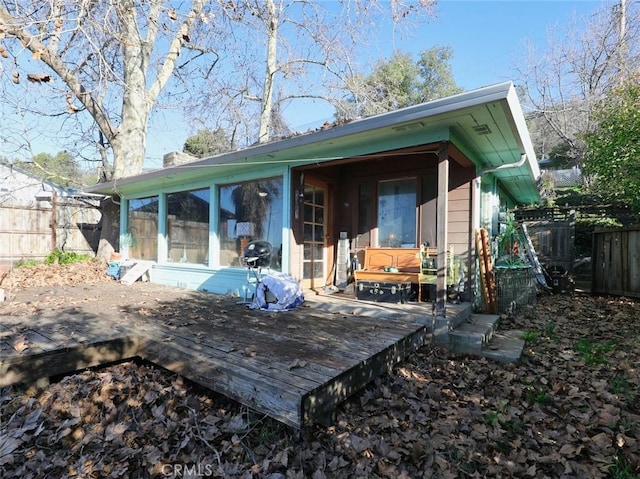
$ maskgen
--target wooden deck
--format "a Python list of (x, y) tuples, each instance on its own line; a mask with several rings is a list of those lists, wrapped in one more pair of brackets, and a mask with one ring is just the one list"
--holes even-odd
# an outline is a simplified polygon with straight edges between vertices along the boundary
[(0, 387), (17, 383), (32, 383), (39, 379), (134, 357), (141, 357), (291, 426), (301, 428), (310, 423), (328, 423), (336, 406), (424, 344), (429, 329), (425, 325), (403, 319), (376, 318), (325, 311), (316, 300), (312, 307), (301, 307), (293, 311), (276, 313), (250, 310), (232, 298), (141, 283), (125, 286), (115, 283), (103, 291), (103, 285), (78, 291), (69, 288), (29, 300), (18, 295), (12, 303), (0, 304)]

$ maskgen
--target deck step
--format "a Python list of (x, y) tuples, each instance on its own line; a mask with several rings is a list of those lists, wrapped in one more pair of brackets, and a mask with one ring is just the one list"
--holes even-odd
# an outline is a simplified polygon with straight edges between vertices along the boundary
[(483, 349), (491, 339), (498, 326), (499, 320), (499, 315), (479, 314), (472, 314), (465, 322), (459, 325), (449, 333), (449, 346), (451, 350), (461, 353), (474, 354), (481, 354)]
[(475, 355), (505, 362), (514, 362), (520, 359), (525, 343), (521, 338), (523, 333), (519, 331), (502, 331), (498, 329), (500, 316), (496, 315), (484, 314), (472, 314), (467, 321), (458, 326), (449, 333), (449, 347), (453, 352)]
[(521, 356), (526, 342), (522, 338), (524, 332), (519, 330), (510, 330), (508, 331), (497, 331), (482, 352), (482, 356), (502, 362), (517, 362)]

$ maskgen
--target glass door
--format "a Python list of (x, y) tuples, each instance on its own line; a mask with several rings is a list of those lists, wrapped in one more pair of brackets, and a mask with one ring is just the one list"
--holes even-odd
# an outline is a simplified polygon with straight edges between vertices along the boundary
[(326, 258), (327, 254), (326, 241), (328, 236), (327, 227), (327, 185), (315, 184), (304, 184), (303, 220), (303, 279), (302, 284), (303, 288), (314, 289), (321, 288), (326, 284), (327, 274), (327, 263)]

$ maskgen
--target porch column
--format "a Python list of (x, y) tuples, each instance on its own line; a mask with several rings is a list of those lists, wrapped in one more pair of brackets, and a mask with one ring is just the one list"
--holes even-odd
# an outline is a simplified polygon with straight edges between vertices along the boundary
[(168, 213), (167, 197), (167, 193), (159, 193), (158, 198), (158, 241), (157, 262), (166, 262), (168, 257), (168, 249), (167, 226), (168, 220), (167, 211)]
[(447, 280), (446, 276), (447, 268), (448, 212), (449, 165), (448, 145), (446, 142), (438, 153), (438, 164), (437, 229), (436, 237), (437, 239), (437, 262), (438, 266), (436, 288), (436, 318), (446, 318), (446, 289)]

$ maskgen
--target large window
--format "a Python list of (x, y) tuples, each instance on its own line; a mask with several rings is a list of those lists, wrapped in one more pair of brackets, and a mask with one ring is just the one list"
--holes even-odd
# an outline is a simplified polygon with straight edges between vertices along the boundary
[(220, 186), (220, 222), (219, 226), (220, 242), (220, 265), (225, 266), (242, 266), (241, 259), (244, 249), (249, 242), (256, 240), (264, 240), (270, 243), (273, 249), (271, 261), (271, 267), (279, 270), (281, 265), (282, 247), (282, 226), (283, 216), (282, 189), (283, 181), (280, 177)]
[(128, 232), (121, 237), (122, 246), (127, 246), (129, 249), (129, 257), (135, 259), (157, 261), (158, 239), (158, 196), (148, 197), (149, 198), (131, 199), (128, 203)]
[(416, 247), (416, 178), (398, 180), (380, 181), (378, 185), (378, 247)]
[(168, 212), (167, 223), (168, 251), (168, 260), (174, 262), (201, 264), (208, 264), (210, 190), (206, 188), (202, 189), (167, 194), (167, 208)]

